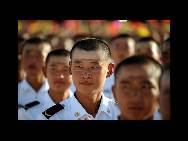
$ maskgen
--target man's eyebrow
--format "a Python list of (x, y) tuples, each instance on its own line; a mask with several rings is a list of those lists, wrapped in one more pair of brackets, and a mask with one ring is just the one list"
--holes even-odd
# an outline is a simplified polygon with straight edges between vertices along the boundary
[(90, 63), (98, 65), (100, 63), (97, 61), (91, 61)]
[(84, 59), (80, 60), (74, 60), (74, 63), (79, 63), (88, 62), (94, 64), (99, 64), (99, 61), (98, 60), (88, 59)]

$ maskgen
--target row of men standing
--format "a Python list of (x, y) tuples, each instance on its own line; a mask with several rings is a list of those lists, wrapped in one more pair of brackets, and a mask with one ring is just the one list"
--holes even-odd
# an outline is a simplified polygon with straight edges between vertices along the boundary
[[(117, 119), (120, 114), (119, 107), (115, 101), (112, 91), (112, 87), (114, 84), (114, 76), (113, 69), (117, 67), (124, 59), (133, 56), (137, 51), (137, 54), (146, 54), (154, 58), (155, 60), (160, 61), (160, 50), (157, 44), (150, 38), (140, 39), (137, 44), (131, 36), (125, 35), (120, 35), (113, 38), (110, 43), (110, 47), (114, 63), (112, 63), (111, 59), (103, 64), (103, 60), (107, 60), (103, 57), (104, 53), (101, 55), (99, 51), (102, 47), (107, 50), (109, 49), (106, 43), (99, 39), (90, 39), (76, 43), (73, 48), (77, 48), (73, 51), (61, 50), (59, 49), (51, 51), (51, 45), (44, 40), (37, 38), (32, 38), (26, 41), (23, 46), (22, 59), (22, 63), (26, 74), (24, 79), (18, 85), (18, 102), (19, 106), (18, 113), (18, 119), (69, 119), (67, 120), (76, 119), (94, 119), (113, 120)], [(85, 97), (81, 93), (101, 93), (98, 95), (92, 97), (92, 101), (89, 96)], [(101, 71), (107, 66), (106, 72), (101, 76)], [(73, 73), (73, 79), (76, 89), (72, 82), (72, 77), (71, 73)], [(94, 82), (93, 77), (99, 75)], [(166, 42), (163, 48), (167, 49)], [(161, 116), (156, 114), (156, 119)], [(161, 59), (164, 60), (169, 63), (167, 59)], [(90, 71), (85, 71), (85, 68)], [(70, 60), (72, 64), (69, 64)], [(92, 87), (93, 91), (90, 90)]]

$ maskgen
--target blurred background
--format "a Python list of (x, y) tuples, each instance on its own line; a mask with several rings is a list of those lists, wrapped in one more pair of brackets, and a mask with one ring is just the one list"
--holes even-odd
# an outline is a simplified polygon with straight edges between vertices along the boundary
[[(49, 38), (50, 41), (50, 39), (55, 43), (53, 44), (58, 43), (58, 40), (64, 40), (64, 44), (66, 44), (66, 42), (70, 42), (70, 39), (76, 40), (82, 36), (86, 36), (88, 35), (104, 37), (106, 40), (121, 33), (127, 33), (131, 35), (136, 39), (142, 37), (146, 37), (151, 36), (159, 43), (160, 43), (170, 36), (170, 20), (166, 19), (168, 20), (18, 20), (18, 31), (19, 35), (27, 39), (31, 36), (44, 36)], [(57, 38), (53, 40), (54, 36), (58, 37), (58, 39)]]

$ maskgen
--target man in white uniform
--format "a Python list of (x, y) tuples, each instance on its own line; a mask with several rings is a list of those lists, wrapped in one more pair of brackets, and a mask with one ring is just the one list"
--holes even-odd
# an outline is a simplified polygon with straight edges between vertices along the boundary
[(23, 64), (24, 69), (26, 72), (26, 78), (18, 84), (18, 104), (24, 106), (22, 107), (26, 106), (27, 108), (28, 109), (37, 105), (40, 104), (40, 99), (43, 95), (49, 88), (47, 81), (43, 73), (43, 68), (45, 64), (45, 60), (48, 53), (50, 52), (51, 48), (50, 44), (41, 38), (33, 37), (25, 41), (23, 46), (23, 50), (22, 54)]
[(145, 55), (153, 58), (160, 63), (161, 63), (161, 50), (157, 42), (151, 37), (144, 37), (142, 38), (141, 38), (137, 41), (136, 46), (136, 54), (139, 55)]
[(46, 92), (40, 100), (40, 104), (39, 105), (34, 107), (27, 110), (26, 109), (26, 113), (32, 115), (32, 119), (36, 119), (43, 111), (55, 105), (56, 104), (60, 103), (66, 99), (72, 96), (73, 94), (70, 88), (72, 81), (72, 77), (69, 70), (70, 52), (66, 50), (62, 49), (56, 49), (58, 50), (54, 50), (49, 53), (46, 59), (46, 65), (44, 69), (44, 73), (47, 78), (49, 85), (49, 90), (47, 91)]
[(158, 120), (160, 119), (157, 112), (159, 104), (158, 101), (160, 91), (159, 90), (159, 82), (162, 71), (162, 66), (155, 60), (153, 58), (142, 55), (138, 56), (135, 56), (128, 58), (124, 60), (119, 64), (118, 65), (115, 70), (115, 83), (113, 87), (112, 88), (114, 95), (115, 98), (120, 108), (121, 112), (120, 119), (125, 120)]
[(38, 119), (62, 120), (117, 120), (117, 115), (119, 114), (119, 110), (115, 102), (104, 96), (103, 92), (103, 88), (106, 77), (109, 77), (113, 73), (113, 69), (114, 65), (111, 62), (111, 54), (108, 46), (106, 42), (102, 40), (95, 38), (87, 38), (77, 42), (73, 47), (71, 51), (71, 59), (70, 66), (72, 74), (74, 84), (76, 88), (76, 91), (73, 97), (69, 98), (63, 102), (63, 105), (58, 105), (51, 108), (43, 112), (43, 115)]
[[(112, 60), (115, 66), (116, 67), (122, 60), (134, 55), (135, 55), (135, 42), (134, 38), (127, 34), (119, 34), (111, 39), (110, 44), (110, 48), (112, 55)], [(114, 100), (114, 98), (111, 90), (112, 86), (114, 83), (114, 72), (111, 76), (106, 79), (104, 87), (104, 92), (105, 96)]]

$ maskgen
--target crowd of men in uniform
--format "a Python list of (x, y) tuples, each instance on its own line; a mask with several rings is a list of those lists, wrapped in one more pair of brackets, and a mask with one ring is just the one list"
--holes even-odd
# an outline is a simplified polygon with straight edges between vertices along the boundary
[(158, 43), (151, 37), (142, 38), (135, 40), (131, 35), (125, 34), (120, 34), (107, 41), (102, 38), (91, 36), (82, 38), (76, 41), (70, 50), (63, 48), (54, 48), (52, 44), (45, 38), (38, 37), (34, 36), (27, 39), (19, 40), (19, 52), (18, 57), (19, 61), (18, 80), (18, 120), (170, 120), (170, 38), (165, 39), (162, 43)]

